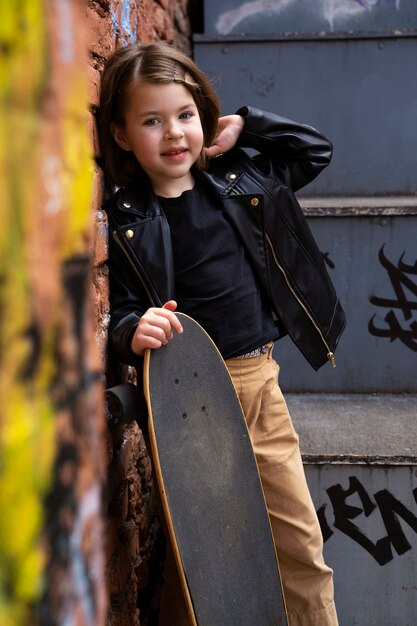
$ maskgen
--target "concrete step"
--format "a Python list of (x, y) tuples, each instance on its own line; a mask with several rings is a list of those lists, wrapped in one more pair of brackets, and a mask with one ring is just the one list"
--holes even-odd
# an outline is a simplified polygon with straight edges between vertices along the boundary
[(403, 465), (415, 464), (417, 460), (417, 394), (286, 394), (286, 400), (296, 429), (300, 436), (300, 444), (304, 463), (345, 463)]
[(417, 195), (361, 196), (316, 196), (300, 195), (299, 198), (300, 203), (306, 215), (312, 217), (321, 217), (325, 216), (342, 217), (379, 216), (413, 216), (417, 215)]

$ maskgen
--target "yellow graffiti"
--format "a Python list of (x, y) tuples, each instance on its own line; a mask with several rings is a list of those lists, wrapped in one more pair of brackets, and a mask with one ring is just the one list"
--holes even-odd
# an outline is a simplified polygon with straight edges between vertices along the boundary
[(36, 377), (21, 380), (31, 352), (27, 334), (30, 326), (30, 297), (27, 279), (27, 260), (25, 256), (25, 211), (29, 210), (28, 202), (33, 191), (37, 128), (37, 106), (43, 83), (45, 70), (45, 39), (42, 2), (34, 0), (0, 3), (0, 173), (1, 214), (0, 253), (0, 509), (0, 622), (3, 626), (18, 626), (31, 623), (31, 607), (41, 592), (44, 554), (39, 540), (42, 522), (42, 497), (48, 486), (52, 456), (52, 413), (46, 396), (45, 383)]
[[(63, 194), (66, 199), (68, 216), (66, 232), (62, 247), (63, 259), (85, 249), (86, 242), (85, 237), (91, 203), (93, 174), (92, 151), (89, 139), (86, 131), (87, 121), (87, 112), (86, 108), (87, 98), (85, 81), (80, 81), (72, 86), (71, 93), (71, 99), (67, 104), (68, 108), (62, 127), (64, 139), (63, 143), (65, 174), (63, 186)], [(85, 108), (80, 110), (80, 103), (83, 103)]]
[[(34, 608), (45, 584), (44, 573), (46, 551), (42, 541), (44, 518), (44, 500), (51, 482), (51, 470), (55, 454), (55, 411), (50, 391), (55, 370), (56, 324), (51, 324), (33, 342), (33, 295), (29, 278), (28, 233), (36, 212), (37, 194), (44, 160), (39, 148), (42, 111), (41, 103), (48, 77), (46, 10), (48, 3), (41, 0), (8, 0), (0, 4), (0, 336), (0, 626), (28, 626), (36, 622)], [(86, 126), (86, 86), (80, 78), (68, 91), (72, 98), (62, 109), (60, 124), (62, 152), (55, 164), (58, 183), (56, 199), (67, 223), (60, 242), (59, 256), (62, 261), (85, 248), (92, 187), (91, 151)]]

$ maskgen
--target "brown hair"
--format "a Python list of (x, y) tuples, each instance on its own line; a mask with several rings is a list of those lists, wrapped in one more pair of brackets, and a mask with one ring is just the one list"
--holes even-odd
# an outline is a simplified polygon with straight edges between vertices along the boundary
[[(202, 125), (205, 146), (211, 145), (216, 134), (220, 107), (217, 95), (209, 80), (188, 56), (173, 46), (165, 43), (156, 43), (143, 46), (132, 45), (119, 49), (108, 59), (102, 75), (100, 101), (97, 117), (98, 134), (101, 154), (99, 158), (105, 175), (106, 186), (109, 191), (115, 186), (124, 186), (133, 181), (141, 170), (140, 166), (133, 154), (119, 147), (112, 134), (113, 126), (124, 126), (124, 113), (127, 102), (127, 91), (132, 82), (140, 78), (144, 82), (165, 84), (176, 82), (183, 84), (191, 93), (198, 109)], [(204, 167), (204, 158), (202, 154), (196, 163), (200, 167)]]

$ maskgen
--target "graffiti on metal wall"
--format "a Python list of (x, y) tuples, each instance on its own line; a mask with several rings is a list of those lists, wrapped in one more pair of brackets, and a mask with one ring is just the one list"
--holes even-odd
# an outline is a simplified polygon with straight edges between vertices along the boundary
[[(277, 15), (281, 14), (288, 6), (299, 4), (299, 0), (256, 0), (244, 2), (235, 8), (225, 12), (220, 15), (216, 23), (216, 31), (222, 34), (227, 34), (235, 30), (244, 19), (263, 13), (273, 13)], [(385, 4), (394, 5), (397, 10), (400, 10), (401, 0), (319, 0), (317, 10), (328, 24), (331, 31), (335, 30), (335, 23), (338, 21), (342, 23), (352, 17), (356, 17), (363, 13), (371, 11)], [(298, 10), (303, 11), (302, 5)]]
[(323, 259), (325, 263), (330, 269), (334, 269), (335, 268), (335, 264), (330, 257), (330, 253), (328, 252), (324, 252), (326, 253), (322, 253)]
[(381, 265), (386, 272), (392, 287), (393, 297), (386, 297), (372, 296), (369, 301), (375, 306), (382, 308), (386, 311), (383, 322), (376, 322), (376, 313), (369, 321), (368, 328), (371, 335), (390, 339), (391, 342), (399, 340), (408, 348), (417, 353), (417, 259), (414, 264), (409, 264), (404, 261), (405, 251), (401, 256), (396, 265), (384, 254), (384, 246), (381, 246), (378, 257)]
[[(333, 527), (347, 536), (358, 544), (372, 556), (381, 567), (394, 559), (393, 549), (400, 556), (413, 548), (405, 535), (400, 519), (417, 534), (417, 515), (411, 511), (399, 500), (386, 489), (379, 490), (371, 496), (357, 477), (349, 476), (349, 485), (346, 489), (340, 484), (335, 484), (326, 490), (330, 500), (334, 517)], [(375, 541), (369, 537), (363, 523), (362, 528), (358, 521), (361, 516), (369, 519), (377, 527), (376, 521), (382, 522), (385, 529), (386, 534)], [(325, 543), (334, 533), (328, 521), (329, 517), (326, 503), (317, 511)], [(411, 490), (417, 505), (417, 488)], [(352, 496), (356, 496), (354, 505), (348, 501)], [(359, 498), (360, 506), (356, 506)], [(358, 523), (351, 521), (356, 519)]]

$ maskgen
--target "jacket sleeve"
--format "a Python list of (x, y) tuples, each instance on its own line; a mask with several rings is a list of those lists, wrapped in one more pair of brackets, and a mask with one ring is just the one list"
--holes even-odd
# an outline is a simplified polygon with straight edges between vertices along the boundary
[(114, 240), (112, 233), (109, 232), (109, 257), (108, 261), (110, 296), (110, 311), (109, 336), (110, 349), (121, 363), (132, 365), (139, 367), (142, 363), (142, 358), (134, 354), (130, 347), (130, 343), (142, 313), (150, 306), (145, 295), (138, 284), (133, 280), (131, 271)]
[(125, 261), (112, 240), (111, 233), (109, 239), (110, 256), (108, 261), (110, 296), (110, 310), (109, 341), (111, 350), (120, 362), (137, 366), (139, 358), (130, 349), (130, 343), (141, 315), (146, 309), (145, 297), (140, 298), (138, 292), (137, 285), (129, 284), (130, 273)]
[(330, 163), (332, 152), (332, 145), (329, 140), (313, 127), (299, 123), (273, 113), (262, 111), (254, 107), (244, 106), (236, 112), (244, 118), (245, 123), (238, 142), (238, 146), (255, 149), (260, 155), (259, 160), (264, 156), (273, 161), (275, 166), (279, 168), (286, 184), (296, 191), (310, 182)]

